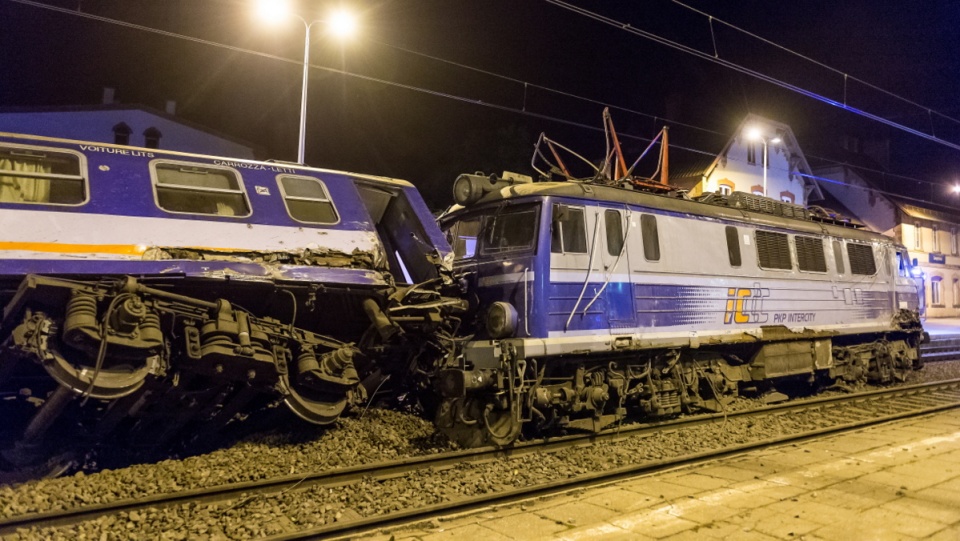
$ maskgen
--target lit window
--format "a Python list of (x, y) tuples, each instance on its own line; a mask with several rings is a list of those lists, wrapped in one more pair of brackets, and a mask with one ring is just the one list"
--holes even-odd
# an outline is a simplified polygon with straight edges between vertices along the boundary
[(931, 294), (931, 305), (942, 305), (941, 284), (942, 278), (935, 276), (931, 278), (931, 286), (930, 290)]
[(729, 195), (732, 193), (732, 189), (730, 186), (726, 185), (719, 185), (719, 189), (718, 190), (721, 195)]
[(277, 178), (289, 215), (295, 220), (300, 222), (320, 224), (332, 224), (338, 222), (339, 218), (333, 204), (330, 199), (324, 184), (318, 179), (310, 177), (284, 175)]
[(0, 145), (0, 202), (9, 203), (71, 205), (78, 205), (86, 202), (87, 194), (85, 172), (86, 164), (80, 154), (37, 147), (24, 147), (16, 145)]
[(151, 166), (156, 191), (157, 203), (160, 208), (170, 212), (235, 217), (250, 216), (251, 210), (238, 173), (231, 169), (207, 166), (190, 162), (176, 162), (154, 161)]

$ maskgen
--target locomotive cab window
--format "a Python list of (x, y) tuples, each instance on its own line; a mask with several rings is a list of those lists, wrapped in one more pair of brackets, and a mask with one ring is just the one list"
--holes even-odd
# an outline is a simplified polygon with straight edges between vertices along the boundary
[(477, 242), (479, 237), (481, 226), (481, 218), (477, 216), (462, 219), (454, 223), (445, 231), (448, 241), (454, 249), (455, 259), (467, 259), (475, 257), (477, 249)]
[(339, 220), (338, 215), (324, 184), (318, 179), (312, 177), (285, 175), (281, 175), (277, 179), (289, 215), (295, 220), (299, 222), (318, 224), (336, 224)]
[(850, 263), (851, 273), (858, 275), (873, 275), (877, 273), (877, 269), (872, 246), (865, 244), (847, 243), (847, 253)]
[(551, 235), (551, 253), (587, 253), (586, 230), (584, 208), (558, 204), (554, 204), (553, 209), (553, 217)]
[(484, 238), (482, 253), (490, 254), (523, 251), (534, 248), (538, 222), (538, 207), (526, 205), (521, 207), (507, 207), (492, 215), (486, 216), (483, 224)]
[(787, 234), (759, 230), (755, 232), (756, 244), (759, 261), (759, 266), (764, 269), (775, 269), (788, 270), (792, 269), (792, 261)]
[(189, 162), (177, 162), (155, 161), (150, 164), (154, 180), (158, 207), (169, 212), (197, 214), (231, 217), (242, 217), (251, 215), (250, 206), (238, 173), (232, 169), (208, 166)]
[(69, 152), (47, 149), (0, 145), (0, 202), (7, 203), (69, 205), (81, 205), (87, 200), (86, 165), (81, 155)]
[(801, 271), (814, 272), (827, 272), (826, 261), (822, 239), (815, 237), (810, 237), (797, 235), (794, 239), (797, 256), (798, 269)]

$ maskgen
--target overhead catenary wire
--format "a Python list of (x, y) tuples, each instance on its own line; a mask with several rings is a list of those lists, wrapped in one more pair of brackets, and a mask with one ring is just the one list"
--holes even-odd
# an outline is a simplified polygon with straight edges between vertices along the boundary
[(549, 3), (591, 19), (685, 53), (711, 62), (793, 92), (839, 108), (858, 115), (955, 150), (960, 150), (960, 144), (942, 139), (880, 116), (827, 97), (799, 86), (721, 58), (644, 30), (634, 27), (629, 24), (578, 6), (564, 0), (544, 0)]
[[(523, 108), (512, 107), (388, 80), (315, 64), (309, 64), (310, 68), (337, 74), (352, 78), (461, 102), (485, 107), (602, 133), (603, 128), (579, 122), (530, 111), (525, 104)], [(295, 65), (302, 66), (303, 62), (281, 56), (168, 31), (111, 18), (59, 7), (32, 0), (7, 0), (12, 2), (115, 25), (242, 53)], [(834, 180), (800, 173), (801, 176), (826, 182), (846, 185), (872, 192), (926, 204), (932, 204), (955, 211), (955, 209), (926, 200), (915, 198), (876, 188), (859, 186)], [(941, 187), (945, 184), (870, 169), (842, 162), (811, 156), (832, 163), (858, 169), (877, 172), (889, 176)], [(716, 153), (695, 148), (671, 144), (671, 150), (678, 150), (709, 157), (716, 156)], [(623, 138), (649, 143), (654, 139), (628, 134), (620, 134)], [(444, 61), (450, 64), (454, 64), (505, 79), (512, 78), (448, 61)], [(543, 87), (544, 89), (603, 105), (602, 102)], [(720, 135), (717, 131), (681, 123), (681, 125)], [(663, 118), (640, 112), (635, 112), (640, 115), (662, 119)], [(610, 107), (631, 112), (635, 111), (614, 105)], [(445, 60), (420, 53), (414, 53), (441, 61)]]

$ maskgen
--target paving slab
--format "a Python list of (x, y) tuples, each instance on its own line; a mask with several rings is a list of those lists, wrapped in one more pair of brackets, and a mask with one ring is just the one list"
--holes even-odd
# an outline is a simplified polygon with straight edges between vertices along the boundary
[(487, 510), (446, 523), (440, 520), (438, 529), (422, 528), (414, 532), (396, 532), (395, 541), (440, 541), (445, 539), (582, 540), (741, 540), (802, 539), (806, 541), (909, 540), (960, 541), (960, 429), (956, 419), (959, 413), (949, 411), (795, 445), (788, 445), (614, 483), (604, 486)]

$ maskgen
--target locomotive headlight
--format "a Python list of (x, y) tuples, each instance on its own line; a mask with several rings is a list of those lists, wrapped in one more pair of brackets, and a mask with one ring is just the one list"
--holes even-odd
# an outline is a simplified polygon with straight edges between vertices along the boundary
[(510, 303), (504, 302), (496, 302), (487, 310), (486, 323), (486, 328), (490, 336), (497, 339), (506, 338), (513, 336), (517, 327), (518, 315), (517, 311)]

